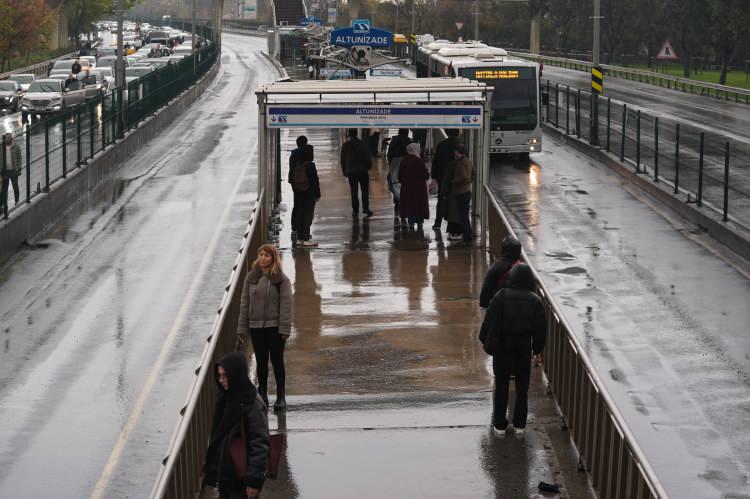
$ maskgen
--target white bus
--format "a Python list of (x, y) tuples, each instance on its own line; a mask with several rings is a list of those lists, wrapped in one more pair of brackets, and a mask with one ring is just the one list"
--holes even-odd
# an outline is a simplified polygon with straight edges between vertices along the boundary
[(540, 152), (542, 148), (541, 115), (542, 98), (539, 85), (539, 67), (538, 63), (508, 56), (505, 50), (493, 47), (474, 48), (453, 45), (441, 48), (431, 55), (428, 69), (430, 77), (462, 77), (486, 83), (494, 88), (492, 96), (491, 110), (490, 153), (495, 154), (519, 153), (525, 155), (534, 152)]

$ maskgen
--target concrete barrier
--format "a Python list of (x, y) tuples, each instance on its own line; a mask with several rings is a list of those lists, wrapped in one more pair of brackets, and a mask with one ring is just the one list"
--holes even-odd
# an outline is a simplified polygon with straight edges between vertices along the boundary
[(34, 197), (31, 202), (13, 211), (7, 220), (0, 221), (0, 264), (6, 262), (24, 246), (33, 246), (56, 224), (66, 217), (78, 215), (98, 203), (114, 201), (120, 188), (117, 176), (118, 171), (148, 142), (168, 127), (168, 125), (199, 98), (218, 73), (220, 63), (218, 59), (213, 67), (196, 83), (127, 133), (124, 137), (97, 154), (83, 166), (70, 172), (67, 177), (55, 183), (49, 193), (44, 193)]
[(720, 215), (712, 210), (702, 209), (692, 204), (687, 204), (687, 200), (673, 194), (671, 187), (664, 183), (656, 183), (649, 177), (641, 173), (636, 173), (633, 168), (620, 162), (618, 157), (601, 149), (595, 148), (583, 140), (570, 136), (550, 125), (544, 124), (545, 131), (554, 135), (565, 143), (605, 165), (623, 177), (629, 182), (678, 214), (687, 221), (696, 225), (713, 238), (721, 243), (743, 258), (750, 259), (750, 233), (742, 227), (730, 221), (723, 222)]

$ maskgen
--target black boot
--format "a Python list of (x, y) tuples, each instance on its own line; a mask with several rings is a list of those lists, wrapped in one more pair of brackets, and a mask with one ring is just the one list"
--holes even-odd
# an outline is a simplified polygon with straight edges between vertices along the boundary
[(278, 391), (277, 389), (277, 397), (274, 406), (274, 411), (277, 412), (286, 410), (285, 394), (284, 390), (279, 389)]

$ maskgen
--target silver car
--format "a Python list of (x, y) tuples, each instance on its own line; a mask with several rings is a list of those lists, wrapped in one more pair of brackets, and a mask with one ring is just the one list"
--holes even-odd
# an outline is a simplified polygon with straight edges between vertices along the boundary
[(9, 80), (18, 82), (21, 87), (22, 91), (24, 92), (28, 91), (30, 84), (36, 79), (36, 75), (32, 74), (14, 74), (10, 76), (9, 75), (8, 80)]
[(67, 107), (72, 107), (85, 101), (87, 97), (85, 86), (83, 82), (77, 79), (71, 80), (67, 86), (65, 81), (53, 79), (41, 79), (35, 81), (30, 85), (29, 90), (21, 100), (20, 104), (22, 115), (25, 121), (27, 116), (32, 115), (41, 115), (58, 113), (62, 111)]

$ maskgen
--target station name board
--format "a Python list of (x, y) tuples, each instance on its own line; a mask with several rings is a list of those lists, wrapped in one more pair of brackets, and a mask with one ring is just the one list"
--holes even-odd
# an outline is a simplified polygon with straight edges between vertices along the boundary
[(433, 105), (391, 105), (333, 106), (273, 105), (268, 107), (268, 127), (273, 128), (306, 126), (313, 127), (345, 128), (354, 127), (433, 128), (439, 127), (462, 128), (480, 128), (482, 124), (482, 106), (474, 105), (441, 106)]
[(391, 45), (392, 39), (392, 33), (383, 30), (371, 29), (369, 33), (354, 33), (351, 27), (331, 32), (331, 44), (344, 47), (359, 46), (382, 47), (387, 47)]

